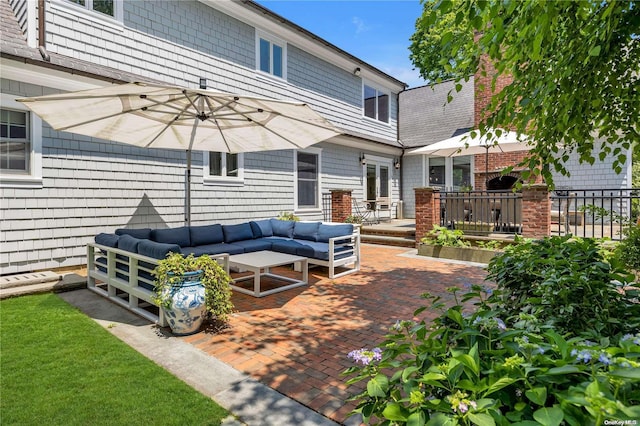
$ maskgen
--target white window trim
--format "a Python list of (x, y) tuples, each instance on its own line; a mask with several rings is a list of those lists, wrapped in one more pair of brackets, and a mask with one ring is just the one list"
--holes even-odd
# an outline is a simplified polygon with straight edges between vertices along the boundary
[[(206, 185), (240, 186), (244, 184), (244, 153), (238, 153), (238, 177), (211, 175), (209, 159), (209, 151), (203, 151), (203, 184)], [(226, 155), (223, 159), (223, 170), (226, 170)]]
[[(275, 79), (276, 81), (287, 80), (287, 53), (288, 49), (286, 41), (263, 31), (256, 30), (255, 35), (255, 48), (256, 72), (261, 76), (265, 76), (271, 79)], [(282, 53), (283, 57), (282, 66), (283, 68), (282, 77), (274, 75), (275, 74), (265, 72), (260, 69), (260, 39), (264, 39), (270, 42), (272, 46), (274, 44), (281, 46), (283, 51)], [(270, 57), (273, 62), (273, 53)], [(271, 61), (271, 69), (273, 64)]]
[[(445, 158), (445, 184), (441, 187), (446, 191), (453, 191), (453, 157), (449, 157), (431, 156), (425, 155), (424, 158), (425, 170), (423, 178), (423, 186), (430, 186), (429, 180), (430, 166), (429, 162), (430, 158)], [(471, 187), (475, 188), (475, 155), (470, 155), (470, 178), (471, 182), (470, 183)]]
[[(294, 185), (294, 213), (303, 215), (307, 214), (309, 215), (322, 213), (322, 148), (308, 148), (294, 151), (293, 162), (294, 173), (293, 177)], [(297, 158), (299, 152), (304, 153), (314, 154), (318, 156), (318, 178), (317, 182), (318, 186), (317, 191), (317, 199), (316, 201), (318, 208), (300, 208), (298, 205), (298, 163)]]
[(23, 111), (29, 115), (31, 147), (30, 164), (30, 174), (21, 175), (9, 174), (3, 174), (0, 170), (0, 187), (7, 188), (11, 187), (18, 188), (43, 188), (42, 163), (42, 121), (39, 116), (29, 111), (23, 104), (16, 101), (17, 96), (2, 93), (0, 96), (0, 105), (5, 108)]
[(123, 29), (123, 0), (114, 0), (114, 17), (95, 11), (91, 8), (88, 7), (91, 6), (93, 0), (86, 0), (87, 4), (84, 6), (68, 0), (53, 0), (51, 4), (54, 9), (65, 11), (81, 19), (87, 19), (88, 16), (93, 20), (107, 25), (112, 28), (122, 31)]
[[(362, 90), (361, 94), (362, 104), (362, 115), (363, 119), (376, 123), (387, 126), (391, 126), (391, 92), (387, 89), (377, 84), (370, 82), (372, 81), (362, 80)], [(388, 103), (389, 101), (388, 110), (388, 121), (386, 122), (378, 119), (377, 101), (376, 104), (376, 118), (368, 117), (365, 113), (365, 100), (364, 96), (365, 92), (365, 86), (369, 87), (377, 91), (376, 99), (378, 97), (378, 93), (384, 94), (388, 96)]]

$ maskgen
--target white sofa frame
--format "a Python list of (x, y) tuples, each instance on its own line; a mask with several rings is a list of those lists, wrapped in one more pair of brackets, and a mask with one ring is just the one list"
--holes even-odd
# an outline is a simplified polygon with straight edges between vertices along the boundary
[[(158, 314), (150, 310), (150, 306), (157, 306), (153, 300), (153, 292), (139, 285), (139, 281), (149, 284), (153, 287), (154, 281), (142, 277), (137, 273), (141, 270), (151, 273), (153, 268), (149, 269), (140, 263), (144, 262), (156, 266), (159, 260), (123, 250), (90, 242), (87, 246), (87, 288), (125, 308), (163, 327), (169, 326), (162, 309), (157, 308)], [(229, 272), (229, 254), (224, 254), (210, 255), (221, 264), (227, 273)], [(116, 262), (127, 265), (130, 271), (116, 269)], [(100, 257), (104, 257), (107, 261), (106, 265), (95, 261)], [(100, 271), (97, 266), (106, 267), (106, 272)], [(127, 278), (120, 278), (115, 274), (121, 274)], [(117, 254), (123, 257), (120, 259), (116, 259)]]
[[(307, 259), (309, 264), (318, 265), (327, 267), (329, 271), (328, 276), (331, 280), (349, 274), (354, 273), (360, 270), (360, 236), (359, 227), (354, 226), (354, 230), (352, 234), (343, 236), (335, 237), (329, 239), (329, 261), (311, 258)], [(337, 267), (343, 267), (348, 269), (336, 274)], [(336, 248), (348, 247), (346, 250), (336, 253)], [(338, 258), (335, 256), (342, 256), (344, 257)]]

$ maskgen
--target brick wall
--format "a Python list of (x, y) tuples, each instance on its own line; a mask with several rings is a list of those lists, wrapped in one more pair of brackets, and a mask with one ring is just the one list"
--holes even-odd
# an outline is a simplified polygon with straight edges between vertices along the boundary
[(352, 201), (351, 190), (341, 190), (337, 189), (335, 190), (331, 190), (331, 222), (345, 222), (346, 218), (352, 213)]
[(522, 188), (522, 236), (529, 238), (541, 238), (550, 235), (551, 219), (551, 206), (548, 187), (542, 184), (537, 184)]
[(480, 59), (479, 69), (476, 73), (474, 79), (474, 88), (475, 92), (474, 103), (474, 123), (476, 128), (481, 123), (485, 116), (484, 110), (489, 104), (493, 95), (498, 93), (510, 84), (513, 80), (512, 76), (503, 75), (499, 76), (492, 90), (492, 81), (495, 69), (488, 57), (483, 55)]
[(440, 225), (440, 199), (438, 195), (439, 191), (440, 190), (428, 187), (424, 187), (422, 188), (415, 188), (415, 216), (416, 232), (415, 236), (416, 240), (416, 247), (420, 242), (420, 241), (427, 233), (433, 229), (433, 225)]

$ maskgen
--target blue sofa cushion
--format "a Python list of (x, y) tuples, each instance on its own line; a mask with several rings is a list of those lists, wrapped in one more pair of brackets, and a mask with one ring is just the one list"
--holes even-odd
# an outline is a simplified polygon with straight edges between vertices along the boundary
[(241, 223), (243, 224), (231, 225), (222, 225), (224, 236), (224, 243), (232, 243), (237, 241), (250, 240), (254, 238), (254, 235), (250, 223)]
[(101, 233), (95, 236), (95, 242), (98, 244), (109, 247), (116, 248), (118, 243), (119, 235), (113, 234), (103, 233)]
[(197, 226), (190, 227), (190, 239), (191, 243), (190, 246), (196, 246), (220, 243), (224, 242), (224, 236), (223, 232), (222, 225), (218, 224), (213, 225)]
[(293, 221), (286, 221), (275, 219), (270, 219), (271, 224), (273, 232), (273, 236), (276, 236), (289, 238), (293, 238), (293, 233), (295, 222)]
[(115, 231), (115, 234), (120, 236), (123, 235), (129, 235), (139, 239), (149, 239), (151, 235), (151, 228), (137, 228), (133, 229), (125, 228), (120, 228)]
[(278, 252), (285, 253), (293, 255), (297, 255), (297, 250), (305, 245), (297, 241), (286, 239), (281, 239), (279, 240), (273, 240), (272, 245), (272, 250)]
[(152, 230), (150, 239), (156, 242), (170, 244), (176, 244), (183, 247), (191, 246), (190, 234), (189, 227), (183, 226), (183, 227), (163, 229), (156, 229)]
[(353, 224), (339, 224), (337, 225), (319, 224), (318, 235), (317, 241), (322, 242), (328, 242), (330, 238), (342, 236), (347, 236), (353, 233)]
[(255, 238), (260, 238), (269, 237), (273, 236), (273, 230), (271, 225), (271, 221), (268, 219), (264, 219), (266, 220), (254, 221), (249, 222), (253, 232)]
[(149, 240), (141, 240), (138, 246), (138, 253), (145, 256), (157, 259), (165, 259), (169, 253), (181, 253), (179, 244), (174, 244), (162, 243)]
[(319, 227), (320, 223), (318, 222), (295, 222), (294, 227), (293, 239), (299, 239), (313, 241), (317, 241)]
[[(325, 242), (320, 242), (300, 241), (301, 245), (297, 249), (295, 254), (301, 256), (327, 261), (329, 260), (329, 244)], [(352, 247), (348, 246), (344, 246), (340, 247), (335, 247), (335, 259), (340, 259), (352, 255), (353, 253)]]
[(211, 255), (224, 253), (233, 254), (240, 254), (244, 253), (244, 248), (235, 244), (219, 243), (215, 244), (203, 245), (195, 247), (182, 247), (181, 251), (183, 255), (193, 254), (196, 258), (202, 255)]
[(238, 246), (243, 247), (245, 253), (258, 251), (265, 250), (272, 250), (272, 242), (266, 239), (260, 238), (261, 239), (237, 241), (232, 244)]
[(134, 253), (137, 253), (137, 249), (138, 245), (141, 240), (132, 236), (128, 234), (124, 234), (119, 237), (118, 242), (118, 247), (119, 249)]

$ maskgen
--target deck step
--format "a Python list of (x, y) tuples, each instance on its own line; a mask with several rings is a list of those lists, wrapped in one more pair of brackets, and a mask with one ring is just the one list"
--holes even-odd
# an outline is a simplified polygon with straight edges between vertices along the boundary
[(416, 244), (415, 242), (415, 238), (393, 236), (387, 235), (374, 235), (366, 234), (361, 236), (361, 242), (364, 243), (386, 245), (405, 247), (415, 248)]
[[(1, 277), (3, 285), (0, 288), (0, 299), (40, 293), (53, 292), (59, 292), (72, 290), (86, 287), (86, 277), (72, 273), (63, 276), (49, 271), (24, 274), (19, 274), (33, 277), (21, 277), (13, 279), (12, 276)], [(46, 276), (50, 280), (45, 280)]]
[(40, 271), (42, 272), (25, 273), (0, 277), (0, 289), (5, 289), (15, 287), (26, 286), (36, 284), (52, 282), (56, 282), (61, 279), (61, 275), (51, 271)]

